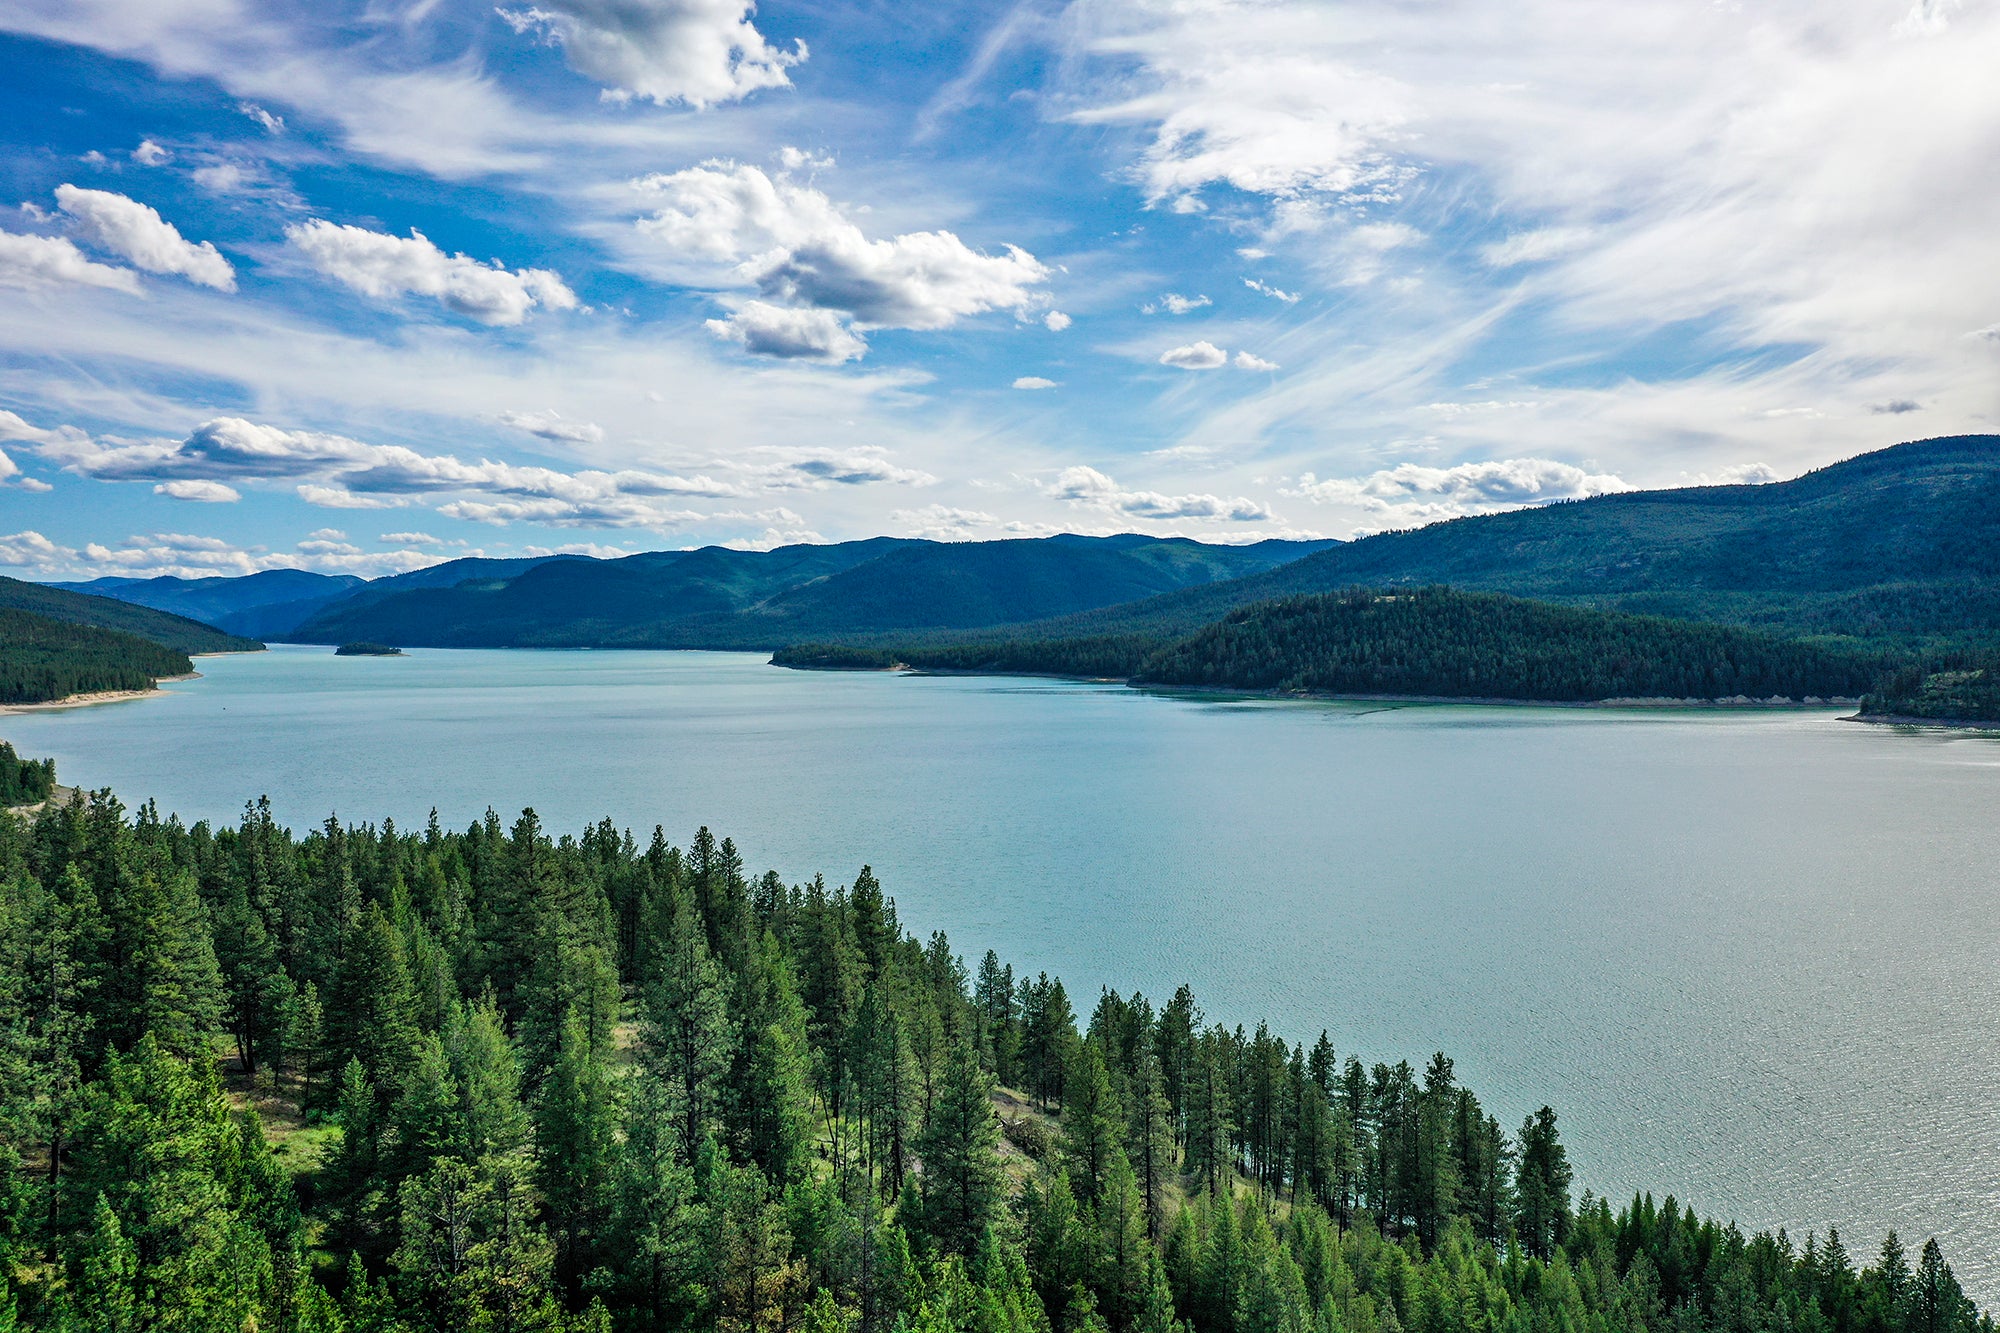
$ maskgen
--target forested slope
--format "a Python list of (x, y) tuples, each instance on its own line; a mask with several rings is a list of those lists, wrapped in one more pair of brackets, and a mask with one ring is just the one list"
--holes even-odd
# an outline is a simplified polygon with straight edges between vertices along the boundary
[(853, 646), (962, 652), (976, 644), (999, 645), (1002, 656), (1058, 658), (1054, 644), (1079, 640), (1145, 642), (1159, 648), (1253, 602), (1360, 586), (1388, 588), (1448, 585), (1594, 607), (1756, 628), (1790, 636), (1837, 636), (1892, 649), (1943, 653), (2000, 644), (2000, 436), (1983, 435), (1913, 442), (1858, 456), (1786, 482), (1634, 492), (1462, 519), (1342, 543), (1263, 573), (1062, 617), (941, 636), (843, 635), (839, 641)]
[(1727, 627), (1563, 606), (1504, 595), (1435, 588), (1391, 594), (1362, 590), (1275, 600), (1238, 611), (1180, 643), (1151, 655), (1133, 673), (1135, 683), (1337, 694), (1377, 694), (1576, 702), (1615, 698), (1860, 697), (1888, 665), (1879, 656)]
[(60, 621), (18, 610), (0, 609), (0, 705), (55, 701), (74, 694), (150, 689), (158, 678), (191, 673), (193, 665), (185, 653), (130, 634)]
[(315, 610), (362, 587), (366, 581), (353, 575), (329, 575), (298, 569), (275, 569), (242, 576), (213, 576), (189, 579), (170, 576), (142, 579), (107, 577), (83, 583), (61, 583), (48, 585), (149, 607), (199, 621), (230, 633), (259, 638), (291, 630)]
[(233, 635), (184, 617), (109, 598), (79, 593), (55, 586), (0, 577), (0, 609), (22, 611), (51, 620), (131, 634), (184, 654), (262, 650), (263, 643)]
[(934, 627), (956, 629), (1063, 614), (1199, 584), (1228, 580), (1293, 560), (1326, 543), (1266, 542), (1238, 548), (1128, 534), (1109, 538), (1065, 536), (1031, 540), (949, 543), (891, 538), (750, 552), (718, 547), (637, 555), (618, 560), (552, 562), (509, 576), (381, 594), (371, 588), (332, 605), (299, 628), (292, 637), (311, 642), (339, 642), (360, 638), (427, 646), (502, 646), (767, 648), (817, 635)]
[[(1619, 1209), (1576, 1188), (1551, 1109), (1508, 1133), (1439, 1054), (1421, 1066), (1337, 1055), (1327, 1035), (1232, 1031), (1206, 1020), (1185, 987), (1162, 1005), (1105, 990), (1081, 1023), (1061, 982), (986, 958), (970, 971), (942, 934), (913, 939), (866, 868), (845, 888), (749, 877), (733, 845), (700, 831), (685, 851), (602, 824), (553, 840), (528, 811), (508, 830), (491, 814), (464, 832), (327, 825), (297, 839), (254, 805), (235, 829), (188, 828), (102, 795), (25, 820), (0, 817), (0, 1326), (43, 1329), (431, 1333), (693, 1329), (748, 1333), (1629, 1333), (1988, 1333), (1932, 1241), (1914, 1262), (1894, 1234), (1860, 1264), (1837, 1236), (1751, 1235), (1646, 1195)], [(1020, 1089), (1002, 1123), (995, 1081)]]

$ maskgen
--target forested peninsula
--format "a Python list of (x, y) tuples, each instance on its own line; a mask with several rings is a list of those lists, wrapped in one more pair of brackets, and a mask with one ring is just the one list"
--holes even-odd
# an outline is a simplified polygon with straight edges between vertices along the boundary
[(1393, 592), (1366, 589), (1275, 599), (1238, 610), (1174, 643), (1138, 636), (966, 643), (918, 641), (883, 646), (803, 645), (774, 654), (777, 665), (857, 669), (904, 665), (924, 669), (1034, 672), (1127, 678), (1133, 683), (1313, 694), (1584, 702), (1611, 699), (1860, 698), (1895, 660), (1877, 651), (1776, 637), (1755, 631), (1439, 587)]
[(602, 824), (552, 838), (528, 810), (507, 829), (493, 813), (465, 829), (326, 825), (297, 838), (257, 802), (235, 827), (185, 826), (148, 805), (129, 815), (107, 791), (0, 827), (0, 1329), (572, 1333), (677, 1329), (757, 1333), (1767, 1333), (1988, 1333), (1933, 1240), (1913, 1253), (1892, 1233), (1859, 1259), (1839, 1235), (1747, 1234), (1669, 1198), (1614, 1205), (1576, 1187), (1552, 1109), (1509, 1132), (1439, 1054), (1418, 1065), (1337, 1053), (1331, 1037), (1209, 1022), (1185, 987), (1161, 1004), (1105, 990), (1081, 1014), (1061, 982), (987, 955), (969, 968), (942, 933), (915, 939), (867, 867), (843, 887), (750, 876), (734, 844), (701, 829), (684, 850)]
[(0, 704), (48, 703), (84, 693), (147, 691), (161, 678), (188, 674), (195, 668), (186, 653), (133, 634), (61, 621), (19, 610), (0, 609)]

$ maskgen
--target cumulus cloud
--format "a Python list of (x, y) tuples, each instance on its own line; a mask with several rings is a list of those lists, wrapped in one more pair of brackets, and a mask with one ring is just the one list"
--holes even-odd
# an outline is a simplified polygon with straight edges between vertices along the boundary
[[(824, 192), (749, 165), (715, 161), (682, 171), (649, 176), (634, 183), (641, 192), (658, 200), (658, 210), (638, 221), (638, 230), (677, 261), (699, 260), (722, 269), (712, 276), (723, 285), (752, 287), (762, 298), (709, 325), (716, 332), (763, 354), (845, 362), (861, 355), (860, 332), (875, 328), (942, 329), (970, 316), (1004, 308), (1024, 317), (1042, 299), (1034, 289), (1046, 282), (1050, 271), (1030, 254), (1011, 244), (1001, 256), (974, 250), (949, 231), (921, 231), (871, 241)], [(852, 331), (823, 319), (800, 318), (806, 312), (836, 313), (852, 322)]]
[(32, 289), (47, 289), (70, 285), (96, 287), (139, 294), (139, 282), (133, 271), (90, 261), (69, 239), (0, 231), (0, 285)]
[(1970, 339), (2000, 342), (2000, 322), (1974, 331), (1966, 335)]
[(1572, 465), (1548, 459), (1519, 458), (1461, 464), (1443, 468), (1407, 463), (1359, 478), (1322, 480), (1307, 472), (1283, 492), (1319, 503), (1345, 505), (1406, 521), (1427, 522), (1442, 518), (1497, 511), (1630, 490), (1630, 486), (1615, 475), (1593, 473)]
[(646, 99), (658, 104), (681, 103), (697, 107), (738, 100), (758, 90), (789, 85), (787, 69), (808, 58), (803, 40), (788, 51), (769, 43), (751, 22), (750, 0), (549, 0), (544, 6), (496, 12), (519, 34), (534, 33), (562, 47), (572, 69), (602, 86), (606, 100)]
[(980, 511), (935, 504), (919, 508), (894, 510), (890, 515), (890, 521), (901, 527), (907, 536), (943, 541), (966, 540), (978, 531), (996, 526), (999, 521), (994, 515)]
[(1141, 307), (1142, 313), (1149, 315), (1164, 312), (1176, 316), (1185, 315), (1191, 311), (1212, 305), (1211, 298), (1205, 295), (1190, 297), (1170, 292), (1162, 295), (1157, 302), (1151, 302)]
[(1909, 399), (1896, 399), (1869, 405), (1869, 412), (1879, 415), (1899, 415), (1923, 410), (1923, 404)]
[(539, 413), (508, 411), (500, 413), (500, 420), (504, 423), (550, 442), (580, 444), (600, 443), (606, 437), (603, 428), (594, 422), (566, 420), (552, 410)]
[(314, 534), (289, 549), (274, 550), (260, 545), (245, 546), (205, 535), (171, 532), (136, 534), (116, 543), (87, 542), (81, 549), (60, 545), (35, 530), (0, 536), (0, 565), (27, 569), (46, 577), (118, 574), (138, 577), (240, 575), (272, 569), (295, 568), (370, 576), (407, 571), (440, 562), (443, 557), (415, 550), (365, 552), (344, 542)]
[(739, 344), (752, 353), (784, 359), (802, 359), (837, 365), (866, 355), (866, 341), (846, 326), (839, 314), (831, 310), (787, 307), (754, 300), (745, 302), (730, 317), (706, 320), (706, 327), (719, 338)]
[(153, 488), (154, 493), (184, 500), (212, 503), (232, 503), (241, 500), (241, 492), (223, 483), (209, 480), (189, 479), (177, 479), (156, 484)]
[(381, 534), (378, 540), (386, 544), (405, 546), (433, 546), (442, 544), (437, 537), (424, 532), (395, 532)]
[(1057, 382), (1046, 378), (1037, 376), (1022, 376), (1014, 380), (1011, 387), (1018, 390), (1043, 390), (1057, 387)]
[(740, 496), (742, 487), (699, 475), (691, 477), (635, 470), (566, 472), (547, 468), (426, 454), (401, 446), (371, 444), (331, 433), (284, 429), (229, 416), (205, 421), (183, 439), (130, 440), (69, 430), (38, 432), (37, 454), (73, 473), (104, 481), (153, 482), (161, 493), (192, 499), (221, 499), (232, 483), (289, 483), (306, 502), (328, 508), (379, 509), (454, 496), (438, 512), (490, 522), (533, 521), (562, 526), (661, 527), (689, 521), (689, 513), (673, 501)]
[(149, 138), (142, 140), (138, 147), (130, 154), (132, 160), (144, 166), (153, 167), (161, 165), (170, 160), (172, 154), (158, 143)]
[(814, 449), (770, 450), (764, 451), (780, 460), (764, 471), (762, 481), (771, 489), (803, 488), (820, 489), (835, 485), (849, 486), (879, 484), (918, 486), (936, 484), (937, 478), (931, 474), (892, 463), (884, 450), (873, 446), (849, 450)]
[(146, 272), (181, 276), (218, 290), (235, 291), (234, 269), (210, 242), (190, 243), (153, 208), (120, 194), (62, 184), (54, 191), (58, 204), (87, 242), (124, 258)]
[(1051, 497), (1131, 518), (1151, 520), (1204, 519), (1243, 522), (1269, 521), (1273, 516), (1267, 506), (1245, 497), (1226, 498), (1207, 494), (1170, 495), (1157, 492), (1124, 490), (1109, 476), (1093, 468), (1081, 466), (1064, 469), (1044, 491)]
[(1762, 463), (1750, 463), (1725, 467), (1713, 473), (1684, 474), (1685, 484), (1693, 486), (1721, 486), (1769, 484), (1781, 480), (1780, 475), (1774, 468)]
[(1233, 363), (1238, 369), (1266, 372), (1274, 372), (1281, 368), (1277, 364), (1246, 351), (1237, 351), (1233, 357)]
[(1170, 349), (1162, 353), (1158, 359), (1159, 364), (1190, 370), (1209, 370), (1219, 368), (1227, 364), (1229, 357), (1227, 352), (1203, 339), (1190, 345)]
[(73, 554), (55, 543), (38, 531), (26, 530), (18, 533), (0, 535), (0, 565), (15, 567), (31, 566), (50, 567), (63, 559), (66, 554)]
[(1071, 316), (1059, 310), (1049, 310), (1043, 317), (1043, 324), (1050, 332), (1061, 332), (1071, 327), (1073, 321)]
[(497, 263), (486, 264), (462, 254), (449, 255), (413, 229), (409, 237), (399, 237), (317, 219), (286, 227), (286, 239), (323, 273), (368, 296), (383, 300), (410, 293), (434, 298), (450, 310), (490, 326), (520, 325), (534, 307), (566, 311), (578, 307), (577, 297), (554, 271), (532, 268), (509, 270)]

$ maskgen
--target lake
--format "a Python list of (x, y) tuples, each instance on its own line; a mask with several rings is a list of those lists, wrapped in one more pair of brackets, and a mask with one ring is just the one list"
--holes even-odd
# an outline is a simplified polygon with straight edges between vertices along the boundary
[(200, 660), (203, 677), (141, 702), (0, 718), (0, 733), (29, 755), (55, 755), (63, 779), (219, 822), (263, 792), (296, 829), (325, 819), (466, 822), (532, 804), (557, 833), (607, 815), (645, 837), (658, 822), (681, 844), (703, 823), (736, 838), (752, 870), (844, 881), (870, 862), (914, 932), (944, 928), (971, 962), (990, 946), (1017, 965), (1062, 975), (1086, 1017), (1102, 984), (1163, 999), (1189, 980), (1211, 1018), (1272, 1027), (1307, 1044), (1325, 1027), (1342, 1053), (1418, 1063), (1440, 1048), (1510, 1130), (1544, 1101), (1557, 1108), (1579, 1181), (1620, 1200), (1643, 1187), (1755, 1227), (1839, 1228), (1858, 1260), (1895, 1226), (1913, 1251), (1933, 1233), (1977, 1300), (2000, 1299), (2000, 738), (1856, 726), (1830, 711), (1631, 711), (1313, 703), (1175, 696), (1055, 680), (788, 672), (746, 653), (422, 651), (402, 659), (336, 658), (325, 648)]

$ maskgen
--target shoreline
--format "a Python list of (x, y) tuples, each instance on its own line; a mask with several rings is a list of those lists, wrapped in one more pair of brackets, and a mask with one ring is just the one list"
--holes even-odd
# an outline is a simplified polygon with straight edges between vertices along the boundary
[(1900, 726), (1956, 731), (1985, 731), (2000, 732), (2000, 721), (1969, 719), (1946, 719), (1896, 714), (1857, 714), (1839, 720), (1866, 724)]
[(143, 690), (95, 691), (75, 694), (55, 700), (29, 703), (0, 704), (0, 716), (10, 716), (28, 713), (55, 711), (145, 699), (161, 693), (160, 685), (201, 678), (201, 673), (197, 671), (174, 676), (158, 678), (153, 685)]

